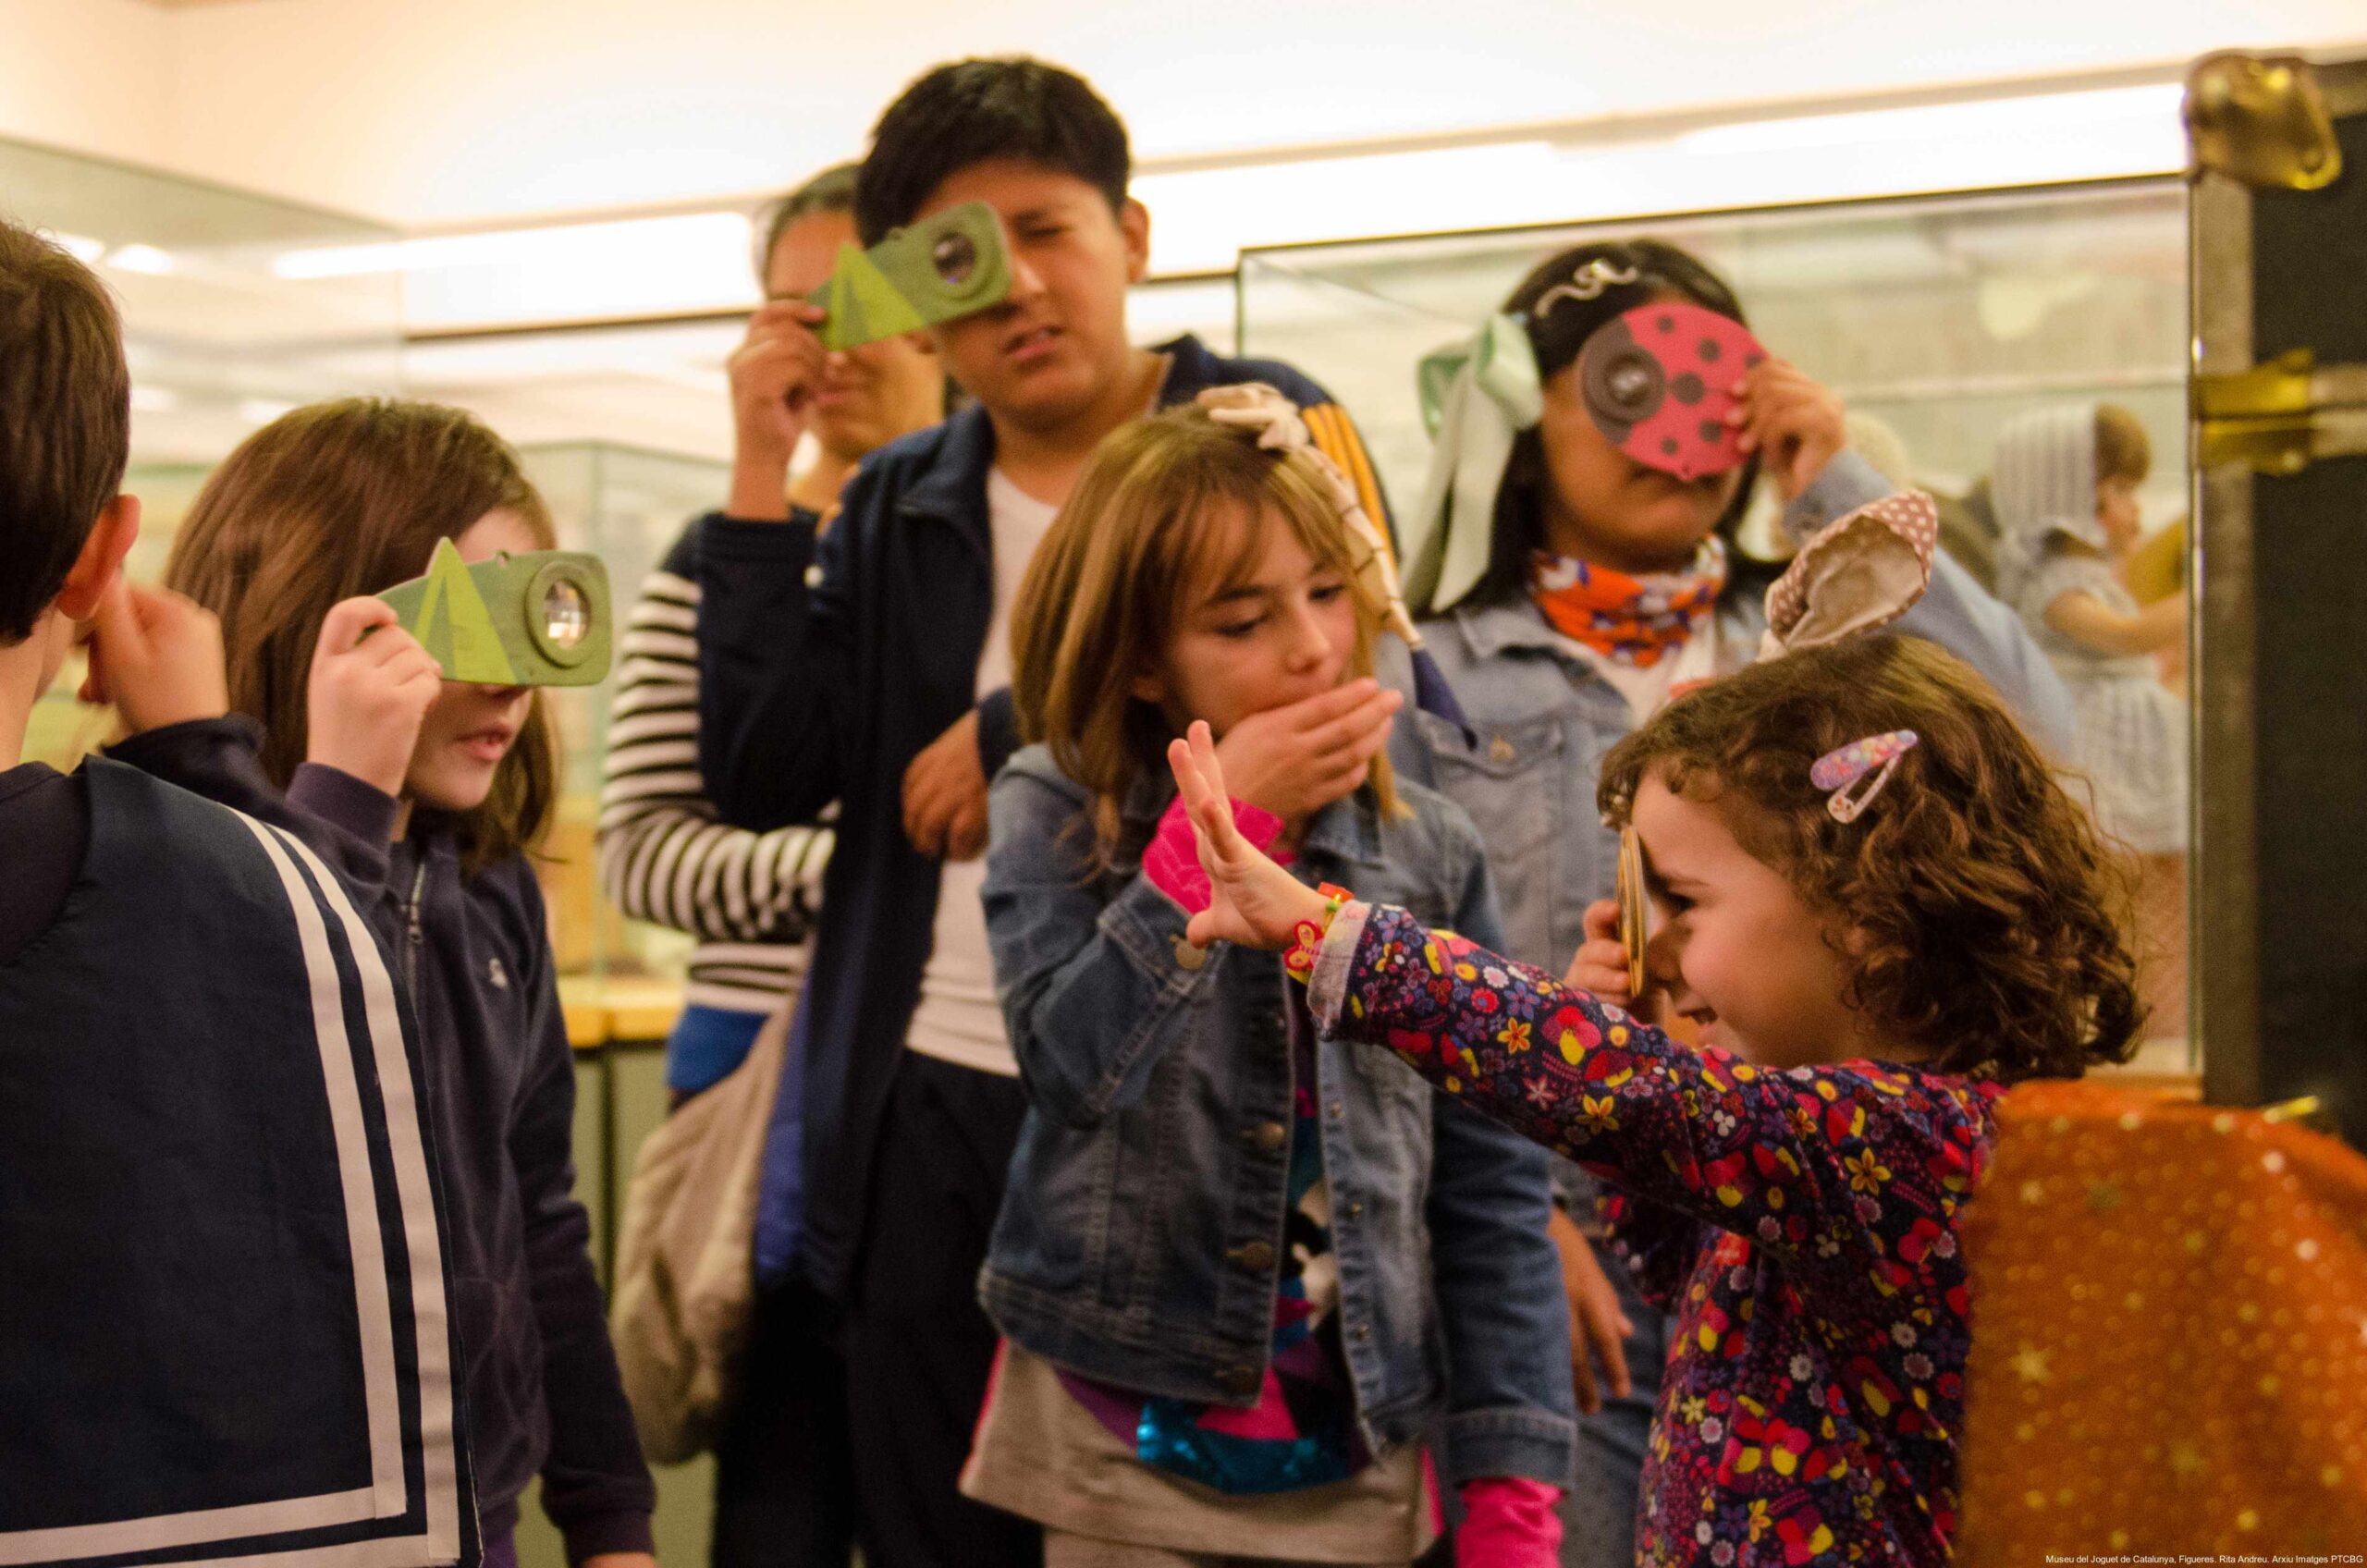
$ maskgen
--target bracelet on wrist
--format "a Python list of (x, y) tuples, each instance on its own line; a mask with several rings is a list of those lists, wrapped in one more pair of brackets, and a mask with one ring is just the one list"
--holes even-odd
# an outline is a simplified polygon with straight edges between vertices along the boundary
[(1331, 926), (1338, 913), (1353, 896), (1345, 889), (1326, 882), (1316, 890), (1327, 900), (1320, 917), (1299, 921), (1294, 927), (1294, 941), (1283, 956), (1284, 971), (1303, 983), (1311, 983), (1320, 949)]

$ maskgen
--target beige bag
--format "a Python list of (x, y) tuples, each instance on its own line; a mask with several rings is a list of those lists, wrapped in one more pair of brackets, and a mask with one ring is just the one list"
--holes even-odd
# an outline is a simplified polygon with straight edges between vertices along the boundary
[(765, 1143), (783, 1065), (794, 998), (766, 1021), (744, 1061), (727, 1077), (677, 1109), (639, 1149), (627, 1194), (617, 1256), (611, 1328), (622, 1378), (647, 1459), (663, 1464), (683, 1462), (710, 1448), (717, 1434), (733, 1363), (745, 1339), (754, 1300), (753, 1238)]

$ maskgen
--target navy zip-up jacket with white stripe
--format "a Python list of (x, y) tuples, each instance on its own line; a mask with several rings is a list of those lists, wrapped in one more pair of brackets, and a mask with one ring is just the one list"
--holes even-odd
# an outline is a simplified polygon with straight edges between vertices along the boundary
[(399, 962), (419, 1022), (428, 1110), (445, 1182), (451, 1259), (449, 1288), (468, 1363), (464, 1388), (480, 1517), (487, 1542), (499, 1542), (516, 1524), (521, 1495), (539, 1472), (545, 1510), (565, 1536), (570, 1562), (601, 1552), (650, 1550), (655, 1492), (620, 1382), (589, 1250), (590, 1221), (573, 1194), (574, 1066), (558, 996), (542, 894), (523, 853), (464, 878), (457, 839), (430, 813), (417, 813), (406, 839), (390, 843), (397, 802), (337, 769), (305, 765), (283, 797), (261, 769), (252, 721), (238, 717), (160, 727), (110, 748), (113, 758), (302, 836), (354, 887), (359, 905)]

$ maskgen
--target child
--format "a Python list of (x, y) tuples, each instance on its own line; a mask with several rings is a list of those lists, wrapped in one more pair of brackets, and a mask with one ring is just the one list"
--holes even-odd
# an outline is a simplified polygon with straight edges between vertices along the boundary
[[(1772, 570), (1742, 557), (1733, 537), (1761, 472), (1784, 497), (1784, 527), (1802, 541), (1895, 488), (1848, 448), (1841, 400), (1796, 367), (1772, 358), (1741, 378), (1743, 467), (1687, 482), (1635, 461), (1612, 444), (1588, 411), (1577, 360), (1595, 333), (1651, 300), (1680, 300), (1741, 321), (1742, 308), (1724, 281), (1685, 251), (1641, 239), (1571, 247), (1535, 267), (1477, 341), (1407, 543), (1407, 596), (1479, 742), (1418, 711), (1399, 725), (1392, 751), (1404, 774), (1433, 785), (1466, 809), (1481, 831), (1503, 898), (1508, 950), (1526, 962), (1558, 968), (1584, 939), (1584, 911), (1613, 890), (1616, 838), (1599, 825), (1593, 801), (1603, 754), (1681, 688), (1739, 668), (1760, 651)], [(1630, 1534), (1667, 1325), (1635, 1295), (1619, 1266), (1588, 1247), (1592, 1189), (1582, 1175), (1564, 1166), (1554, 1227), (1568, 1273), (1580, 1352), (1576, 1370), (1583, 1411), (1577, 1481), (1568, 1497), (1565, 1561), (1575, 1568), (1624, 1568), (1635, 1561)], [(1943, 558), (1925, 594), (1898, 626), (1953, 649), (1975, 666), (2051, 746), (2068, 742), (2068, 706), (2047, 662), (2008, 611)], [(1599, 1390), (1588, 1352), (1605, 1366)]]
[[(684, 1006), (667, 1040), (667, 1087), (681, 1097), (721, 1081), (744, 1060), (765, 1019), (800, 991), (832, 838), (828, 827), (792, 826), (760, 834), (722, 822), (699, 774), (699, 651), (704, 633), (697, 565), (701, 521), (693, 520), (649, 578), (626, 630), (611, 717), (599, 837), (603, 887), (627, 915), (693, 932)], [(792, 476), (790, 460), (807, 417), (785, 403), (786, 382), (804, 371), (785, 345), (783, 325), (832, 273), (840, 246), (854, 240), (855, 164), (818, 174), (775, 207), (759, 257), (766, 297), (732, 361), (733, 456), (730, 516), (831, 515), (860, 459), (943, 417), (947, 382), (938, 361), (917, 335), (885, 339), (827, 357), (811, 411), (814, 461)], [(763, 1281), (725, 1424), (717, 1435), (714, 1568), (845, 1563), (854, 1522), (849, 1497), (844, 1369), (814, 1292), (782, 1275), (794, 1245), (797, 1209), (791, 1186), (767, 1211), (755, 1255)], [(788, 1178), (797, 1173), (800, 1072), (781, 1074), (767, 1160)]]
[(142, 729), (221, 709), (221, 645), (208, 616), (178, 596), (126, 592), (119, 567), (138, 531), (138, 500), (117, 493), (128, 458), (130, 387), (115, 306), (91, 272), (42, 238), (0, 221), (0, 1559), (18, 1563), (120, 1560), (410, 1566), (475, 1560), (467, 1448), (454, 1429), (456, 1344), (443, 1265), (444, 1220), (418, 1096), (416, 1042), (394, 999), (387, 962), (328, 868), (293, 838), (103, 758), (64, 774), (21, 757), (31, 711), (86, 629), (96, 632), (90, 695)]
[(981, 1288), (1009, 1345), (977, 1435), (965, 1490), (1047, 1525), (1047, 1568), (1233, 1562), (1406, 1563), (1429, 1545), (1420, 1446), (1437, 1429), (1472, 1515), (1457, 1544), (1464, 1562), (1551, 1565), (1558, 1532), (1551, 1509), (1571, 1462), (1566, 1317), (1552, 1279), (1546, 1159), (1380, 1061), (1356, 1062), (1318, 1039), (1272, 960), (1186, 944), (1186, 915), (1205, 900), (1181, 807), (1165, 788), (1164, 744), (1194, 717), (1215, 724), (1245, 800), (1236, 808), (1261, 842), (1296, 851), (1301, 876), (1358, 877), (1438, 919), (1492, 932), (1494, 903), (1478, 840), (1461, 812), (1425, 788), (1396, 784), (1377, 742), (1303, 769), (1276, 740), (1313, 694), (1371, 689), (1372, 635), (1386, 607), (1359, 591), (1356, 506), (1278, 394), (1237, 386), (1108, 437), (1031, 565), (1014, 612), (1014, 697), (1030, 746), (996, 782), (986, 907), (1000, 995), (1030, 1103)]
[(467, 1366), (467, 1406), (488, 1562), (511, 1562), (519, 1497), (539, 1471), (546, 1510), (566, 1537), (570, 1562), (617, 1568), (650, 1563), (653, 1490), (617, 1373), (570, 1160), (574, 1081), (541, 896), (528, 855), (557, 801), (558, 758), (544, 704), (531, 690), (449, 683), (374, 594), (418, 574), (443, 538), (471, 562), (555, 546), (549, 514), (501, 440), (464, 412), (422, 403), (356, 398), (298, 410), (254, 433), (210, 477), (176, 539), (166, 581), (219, 617), (229, 662), (228, 716), (137, 735), (113, 753), (148, 771), (315, 838), (369, 893), (366, 907), (400, 956), (400, 978), (424, 1035), (429, 1107), (452, 1207), (451, 1259)]
[[(803, 1206), (796, 1269), (845, 1311), (852, 1492), (874, 1568), (982, 1568), (1035, 1562), (1036, 1533), (961, 1498), (956, 1485), (996, 1343), (975, 1289), (1024, 1104), (1000, 1010), (980, 903), (987, 781), (1016, 745), (1007, 692), (1012, 601), (1029, 558), (1098, 440), (1121, 425), (1209, 386), (1259, 379), (1282, 386), (1352, 475), (1370, 472), (1345, 419), (1310, 382), (1276, 363), (1220, 359), (1190, 337), (1147, 350), (1128, 342), (1125, 297), (1147, 262), (1148, 215), (1129, 195), (1125, 128), (1083, 80), (1032, 59), (989, 59), (942, 66), (917, 80), (881, 116), (859, 183), (855, 215), (864, 241), (958, 203), (984, 200), (1001, 215), (1013, 286), (1004, 304), (929, 331), (931, 345), (975, 405), (868, 458), (817, 550), (816, 519), (710, 518), (700, 533), (700, 751), (706, 789), (727, 822), (763, 832), (840, 809), (807, 987), (803, 1087)], [(824, 361), (810, 312), (789, 312), (774, 335), (800, 373), (778, 384), (793, 423)], [(1311, 705), (1371, 745), (1391, 720), (1378, 698), (1325, 693)]]
[(2154, 1033), (2182, 1036), (2186, 1019), (2186, 851), (2189, 839), (2189, 724), (2186, 703), (2164, 685), (2154, 656), (2181, 643), (2188, 622), (2188, 595), (2183, 588), (2140, 608), (2122, 578), (2141, 537), (2136, 491), (2150, 470), (2150, 442), (2134, 416), (2116, 405), (2097, 403), (2030, 413), (2009, 423), (1999, 435), (1992, 485), (2004, 539), (2001, 586), (2069, 688), (2078, 723), (2071, 760), (2085, 776), (2100, 827), (2137, 858), (2147, 990)]
[(1677, 700), (1614, 749), (1602, 766), (1601, 805), (1640, 834), (1663, 924), (1647, 951), (1650, 981), (1704, 1037), (1690, 1050), (1622, 1011), (1627, 971), (1614, 905), (1596, 904), (1567, 984), (1381, 904), (1327, 902), (1256, 851), (1221, 806), (1226, 773), (1205, 729), (1171, 750), (1216, 891), (1190, 938), (1295, 948), (1288, 962), (1312, 974), (1310, 1005), (1326, 1030), (1392, 1049), (1448, 1094), (1581, 1163), (1613, 1186), (1613, 1231), (1645, 1292), (1678, 1316), (1643, 1479), (1638, 1561), (1728, 1568), (1872, 1562), (1944, 1564), (1953, 1532), (1968, 1314), (1957, 1219), (1994, 1139), (1993, 1103), (2011, 1083), (2126, 1059), (2138, 1018), (2110, 862), (2086, 818), (1987, 686), (1954, 656), (1917, 639), (1883, 637), (1834, 644), (1749, 668)]

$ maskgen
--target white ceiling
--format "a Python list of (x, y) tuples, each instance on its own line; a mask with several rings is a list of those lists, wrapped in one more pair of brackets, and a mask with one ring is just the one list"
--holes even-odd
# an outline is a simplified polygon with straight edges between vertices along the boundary
[(969, 53), (1029, 50), (1083, 69), (1127, 117), (1142, 158), (1155, 165), (1323, 144), (1468, 135), (1515, 127), (2154, 66), (2214, 48), (2367, 41), (2360, 0), (2160, 0), (2135, 12), (2124, 0), (1699, 0), (1689, 7), (1550, 0), (1191, 0), (886, 1), (856, 6), (766, 0), (232, 0), (191, 6), (141, 0), (0, 0), (0, 133), (152, 165), (416, 227), (481, 225), (533, 215), (705, 202), (774, 189), (856, 151), (880, 104), (928, 64)]

